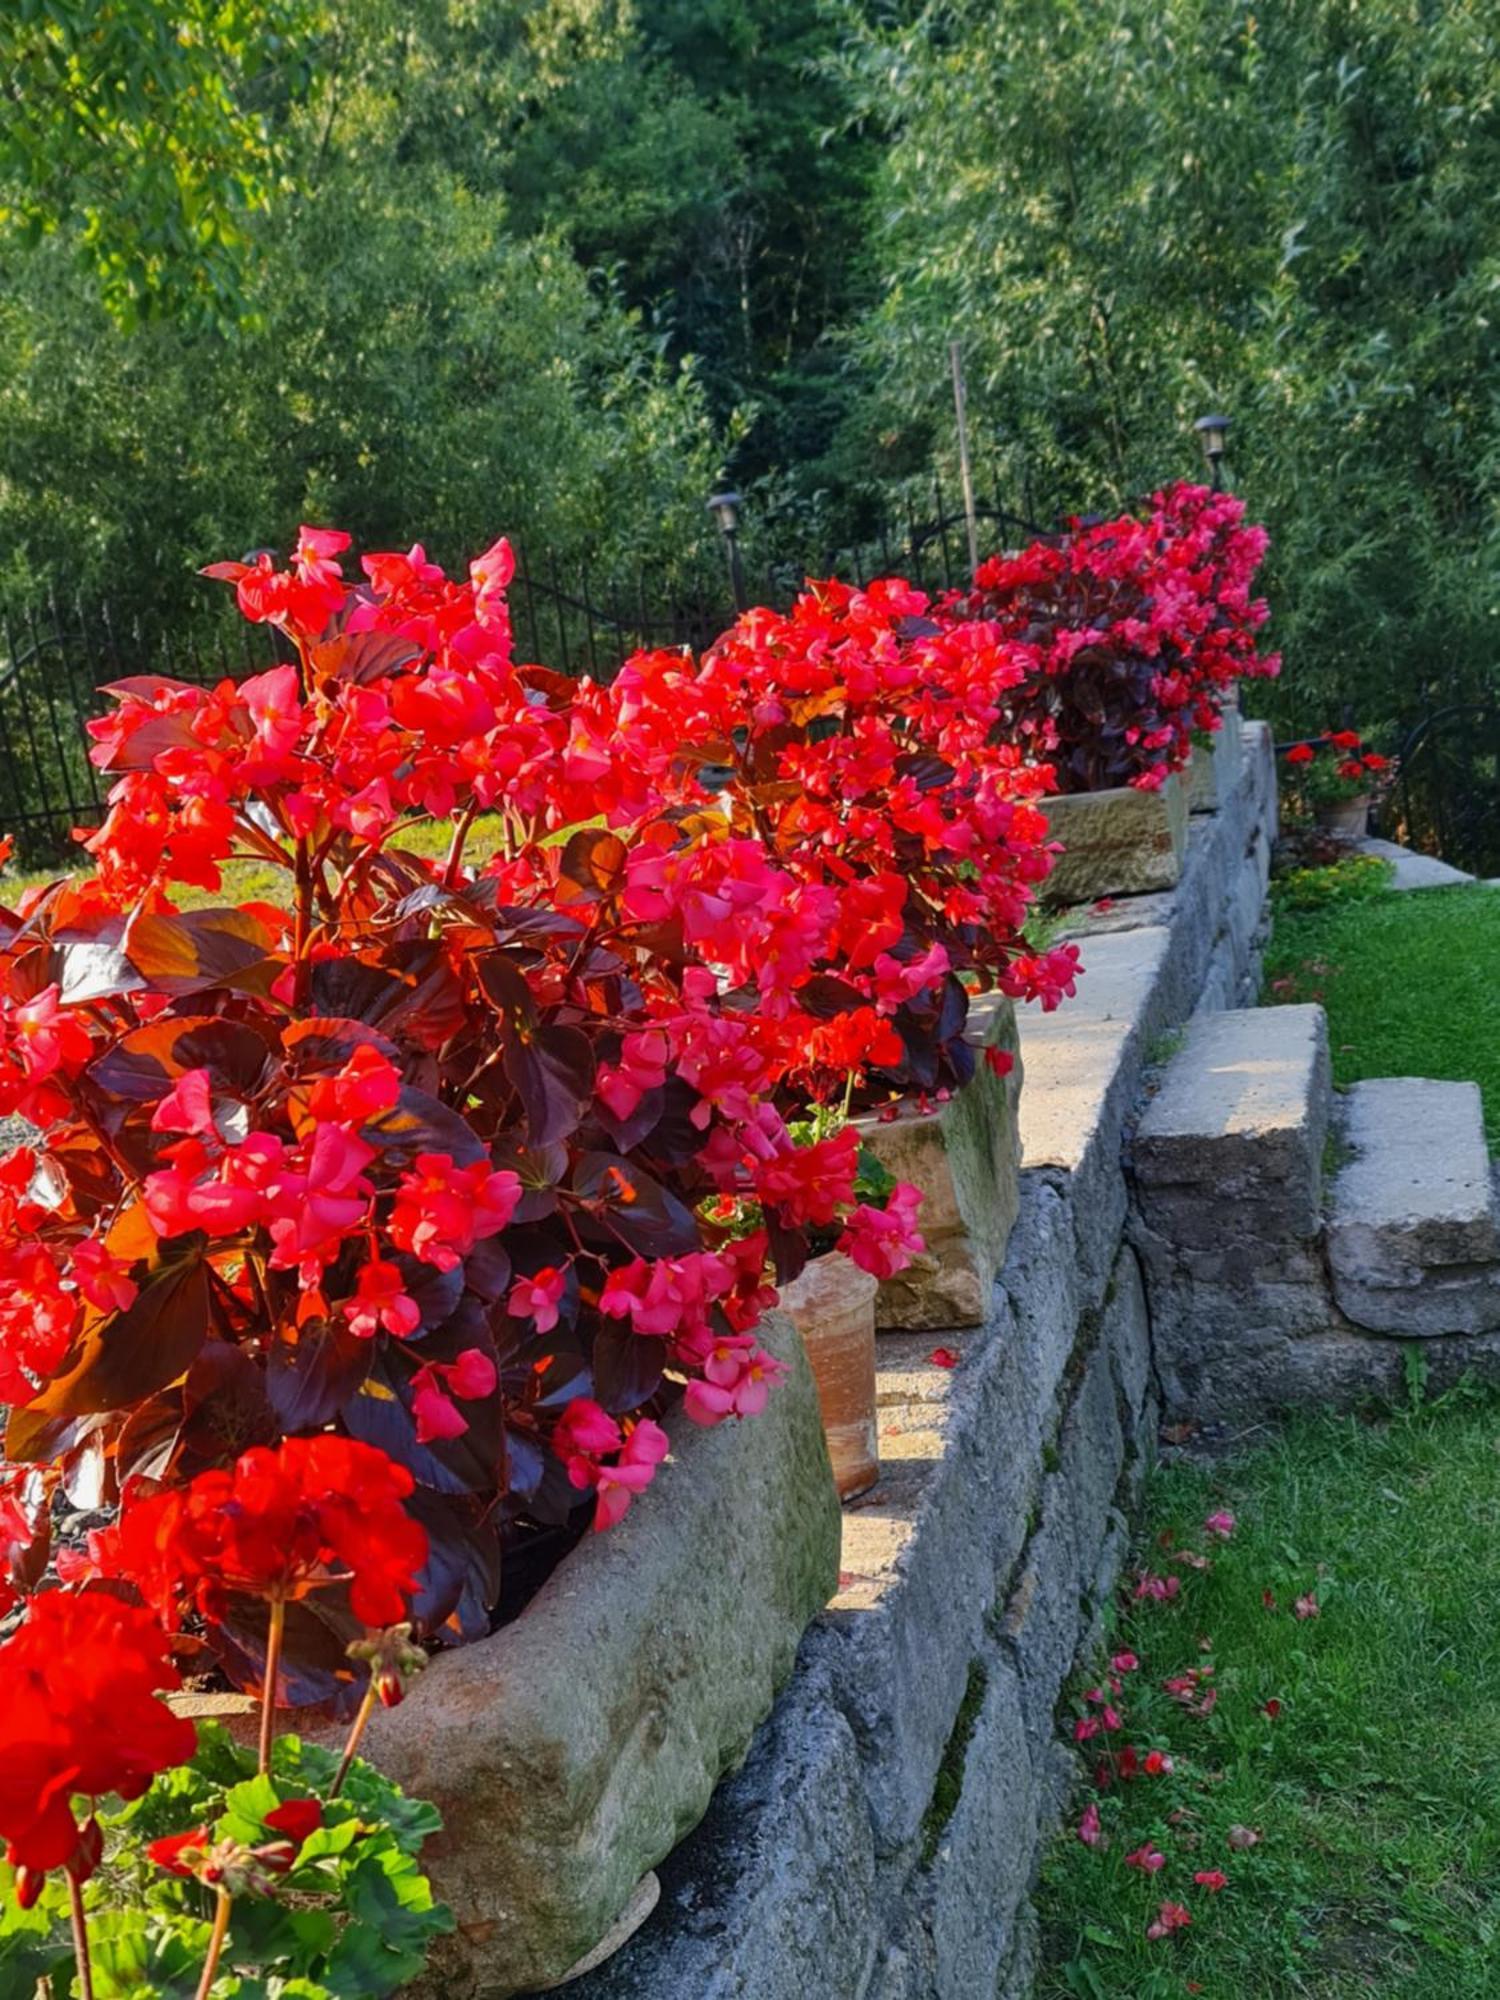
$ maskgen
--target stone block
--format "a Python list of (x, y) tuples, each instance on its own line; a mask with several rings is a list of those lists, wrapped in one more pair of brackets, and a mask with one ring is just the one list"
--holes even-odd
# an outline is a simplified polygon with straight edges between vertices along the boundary
[(782, 1314), (767, 1315), (762, 1338), (790, 1369), (760, 1418), (704, 1431), (677, 1417), (668, 1421), (673, 1450), (650, 1490), (614, 1529), (585, 1538), (518, 1618), (492, 1638), (438, 1657), (411, 1701), (374, 1716), (365, 1742), (371, 1759), (414, 1794), (437, 1802), (445, 1824), (425, 1853), (437, 1893), (454, 1908), (459, 1930), (439, 1945), (422, 1991), (449, 2000), (498, 2000), (558, 1978), (603, 1936), (638, 1884), (703, 1816), (719, 1778), (739, 1763), (791, 1667), (804, 1628), (837, 1588), (840, 1522), (812, 1380), (795, 1332)]
[(961, 1795), (930, 1862), (928, 1885), (936, 1993), (944, 1997), (989, 1994), (1014, 1951), (1017, 1917), (1025, 1896), (1038, 1837), (1039, 1807), (1024, 1723), (1021, 1688), (1016, 1669), (1008, 1660), (991, 1655), (987, 1661), (987, 1683), (980, 1711), (963, 1754)]
[(1322, 1160), (1329, 1106), (1329, 1066), (1326, 1020), (1319, 1006), (1237, 1010), (1194, 1017), (1135, 1133), (1133, 1160), (1137, 1199), (1146, 1224), (1176, 1247), (1216, 1249), (1240, 1236), (1259, 1243), (1308, 1240), (1321, 1228)]
[(1003, 1080), (981, 1059), (970, 1082), (926, 1114), (906, 1105), (894, 1121), (868, 1117), (857, 1121), (861, 1139), (895, 1178), (913, 1183), (924, 1191), (919, 1223), (927, 1248), (906, 1270), (881, 1284), (875, 1308), (878, 1328), (939, 1329), (981, 1325), (988, 1315), (995, 1277), (1001, 1267), (1019, 1203), (1020, 1147), (1017, 1110), (1022, 1069), (1013, 1003), (1001, 994), (977, 997), (971, 1008), (970, 1039), (977, 1048), (997, 1047), (1012, 1055), (1013, 1068)]
[(657, 1912), (616, 1958), (566, 1989), (570, 2000), (802, 2000), (809, 1993), (856, 1996), (864, 1990), (881, 1928), (876, 1871), (855, 1746), (847, 1725), (832, 1706), (816, 1672), (800, 1677), (764, 1725), (741, 1771), (722, 1784), (702, 1824), (661, 1868), (662, 1894)]
[(1220, 727), (1208, 741), (1194, 744), (1185, 778), (1189, 809), (1193, 812), (1216, 811), (1227, 802), (1240, 779), (1243, 762), (1242, 724), (1237, 702), (1230, 702), (1223, 708)]
[(1400, 1077), (1354, 1084), (1344, 1101), (1341, 1136), (1350, 1154), (1332, 1184), (1327, 1249), (1337, 1304), (1349, 1319), (1370, 1330), (1410, 1337), (1482, 1332), (1500, 1326), (1500, 1241), (1479, 1089), (1474, 1083)]
[(1053, 905), (1087, 903), (1101, 898), (1147, 892), (1173, 887), (1181, 872), (1187, 832), (1187, 799), (1180, 779), (1172, 775), (1154, 792), (1125, 786), (1094, 793), (1067, 794), (1040, 800), (1052, 837), (1063, 843), (1064, 851), (1041, 890), (1042, 899)]

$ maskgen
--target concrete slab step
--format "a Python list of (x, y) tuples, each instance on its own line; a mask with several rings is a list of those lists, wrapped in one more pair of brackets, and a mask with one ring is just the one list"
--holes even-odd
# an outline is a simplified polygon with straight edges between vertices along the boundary
[(1218, 1248), (1229, 1233), (1267, 1243), (1311, 1240), (1322, 1228), (1322, 1166), (1330, 1103), (1328, 1039), (1323, 1009), (1312, 1004), (1195, 1015), (1139, 1125), (1132, 1150), (1138, 1202), (1148, 1226), (1185, 1250)]
[(1478, 1084), (1415, 1078), (1365, 1080), (1347, 1092), (1338, 1121), (1339, 1138), (1348, 1156), (1333, 1179), (1328, 1226), (1328, 1253), (1335, 1300), (1349, 1320), (1372, 1331), (1411, 1337), (1485, 1331), (1500, 1325), (1500, 1236)]

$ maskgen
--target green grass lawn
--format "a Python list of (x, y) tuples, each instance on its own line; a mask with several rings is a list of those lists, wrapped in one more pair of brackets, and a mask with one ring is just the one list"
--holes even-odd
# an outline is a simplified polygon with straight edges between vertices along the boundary
[[(1110, 1645), (1132, 1649), (1142, 1664), (1125, 1679), (1123, 1741), (1171, 1753), (1173, 1773), (1080, 1795), (1051, 1853), (1038, 1896), (1048, 1943), (1043, 2000), (1172, 2000), (1197, 1992), (1213, 2000), (1354, 2000), (1496, 2000), (1500, 1978), (1500, 1400), (1461, 1389), (1439, 1404), (1379, 1420), (1308, 1418), (1236, 1461), (1164, 1469), (1150, 1488), (1140, 1546), (1155, 1571), (1168, 1569), (1158, 1536), (1214, 1556), (1207, 1573), (1182, 1566), (1178, 1601), (1131, 1603)], [(1208, 1717), (1191, 1714), (1161, 1689), (1162, 1680), (1207, 1664), (1219, 1699)], [(1164, 1897), (1188, 1907), (1192, 1926), (1153, 1943), (1145, 1933)], [(1087, 1798), (1098, 1797), (1105, 1846), (1085, 1847), (1075, 1832)], [(1216, 1545), (1200, 1524), (1220, 1507), (1237, 1517), (1230, 1542)], [(1149, 1876), (1124, 1858), (1148, 1841), (1167, 1861)], [(1230, 1882), (1219, 1894), (1194, 1884), (1194, 1872), (1222, 1868)], [(1292, 1606), (1314, 1592), (1319, 1615), (1298, 1619)], [(1259, 1835), (1248, 1850), (1231, 1844), (1231, 1827)]]
[[(1371, 1077), (1414, 1075), (1480, 1082), (1491, 1148), (1500, 1151), (1500, 889), (1474, 887), (1387, 894), (1321, 911), (1278, 915), (1266, 959), (1264, 1002), (1319, 1000), (1328, 1013), (1334, 1080), (1341, 1085)], [(1499, 1966), (1494, 1991), (1500, 1997)]]

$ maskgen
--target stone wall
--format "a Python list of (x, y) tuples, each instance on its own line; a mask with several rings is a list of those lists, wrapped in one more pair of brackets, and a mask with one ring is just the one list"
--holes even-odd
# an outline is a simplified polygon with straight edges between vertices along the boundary
[(1019, 1213), (984, 1325), (960, 1333), (880, 1336), (881, 1482), (844, 1512), (839, 1593), (804, 1639), (795, 1671), (739, 1772), (721, 1784), (705, 1819), (662, 1866), (658, 1911), (618, 1956), (568, 1989), (582, 2000), (983, 2000), (1028, 1992), (1036, 1953), (1029, 1884), (1070, 1779), (1071, 1758), (1054, 1733), (1056, 1702), (1076, 1659), (1094, 1642), (1126, 1548), (1128, 1513), (1151, 1455), (1159, 1411), (1140, 1259), (1126, 1236), (1128, 1195), (1121, 1150), (1148, 1065), (1196, 1008), (1242, 1003), (1255, 991), (1276, 791), (1266, 729), (1247, 724), (1240, 775), (1219, 811), (1194, 815), (1176, 889), (1089, 912), (1078, 925), (1087, 969), (1076, 999), (1050, 1017), (1023, 1010), (1021, 1121), (1024, 1157)]

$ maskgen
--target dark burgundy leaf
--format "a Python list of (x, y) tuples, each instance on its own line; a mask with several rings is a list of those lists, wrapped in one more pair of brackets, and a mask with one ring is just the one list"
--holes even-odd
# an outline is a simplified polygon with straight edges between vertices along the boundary
[(370, 1369), (372, 1341), (355, 1336), (341, 1319), (309, 1322), (296, 1341), (278, 1338), (269, 1346), (265, 1382), (266, 1394), (284, 1430), (290, 1433), (317, 1431), (332, 1421), (358, 1392)]
[(503, 1018), (529, 1032), (534, 1031), (539, 1019), (535, 998), (523, 971), (502, 951), (484, 953), (473, 962), (482, 990)]
[(352, 634), (345, 634), (309, 649), (310, 662), (318, 675), (362, 685), (391, 676), (420, 657), (420, 649), (409, 639), (399, 634), (375, 630), (367, 630)]
[[(347, 1719), (355, 1710), (363, 1691), (363, 1675), (346, 1656), (349, 1642), (364, 1636), (364, 1627), (348, 1607), (347, 1590), (335, 1587), (287, 1604), (280, 1679), (281, 1699), (294, 1708), (329, 1703), (334, 1719)], [(265, 1671), (267, 1607), (257, 1597), (231, 1596), (221, 1617), (207, 1625), (207, 1639), (230, 1681), (239, 1688), (259, 1691)]]
[(210, 1325), (208, 1271), (199, 1257), (166, 1265), (126, 1310), (90, 1324), (60, 1374), (31, 1402), (30, 1410), (57, 1417), (107, 1411), (133, 1405), (183, 1374), (200, 1350)]
[(528, 1140), (533, 1149), (561, 1140), (574, 1133), (593, 1097), (594, 1063), (591, 1041), (580, 1029), (564, 1026), (544, 1026), (530, 1035), (514, 1026), (508, 1018), (502, 1023), (504, 1073), (519, 1095), (526, 1115)]
[(592, 1215), (586, 1208), (580, 1221), (594, 1239), (618, 1242), (636, 1254), (648, 1258), (683, 1256), (701, 1247), (697, 1221), (689, 1209), (634, 1162), (617, 1155), (593, 1152), (582, 1155), (575, 1167), (573, 1189), (599, 1212)]
[(559, 900), (567, 900), (570, 887), (573, 898), (595, 902), (606, 899), (617, 893), (623, 881), (628, 852), (625, 843), (616, 835), (600, 828), (584, 828), (572, 835), (564, 848), (560, 863)]
[(491, 1609), (499, 1597), (501, 1564), (499, 1535), (496, 1526), (468, 1501), (419, 1489), (406, 1503), (407, 1510), (427, 1531), (429, 1556), (421, 1574), (421, 1589), (412, 1602), (412, 1618), (422, 1632), (468, 1642), (489, 1634)]
[(283, 968), (265, 926), (247, 910), (236, 908), (190, 910), (171, 916), (138, 914), (130, 920), (122, 943), (130, 961), (155, 989), (179, 995), (222, 987), (265, 995)]
[(667, 1357), (666, 1340), (637, 1335), (605, 1321), (596, 1332), (593, 1349), (594, 1395), (611, 1415), (622, 1415), (638, 1408), (659, 1388)]
[(486, 1158), (487, 1150), (466, 1120), (435, 1097), (404, 1083), (396, 1105), (363, 1127), (362, 1137), (385, 1153), (388, 1164), (404, 1169), (412, 1165), (420, 1153), (450, 1154), (462, 1167)]

